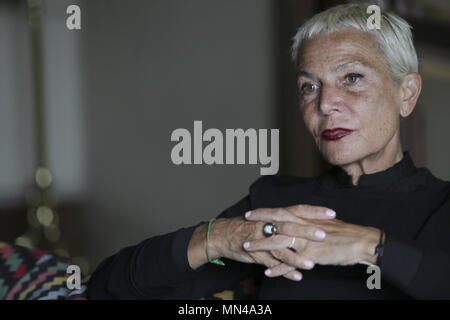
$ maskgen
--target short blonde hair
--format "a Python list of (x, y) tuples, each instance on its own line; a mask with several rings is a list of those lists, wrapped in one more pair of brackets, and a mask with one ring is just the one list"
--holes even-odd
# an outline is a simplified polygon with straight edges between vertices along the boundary
[(298, 63), (299, 50), (303, 42), (319, 34), (336, 32), (348, 28), (352, 28), (373, 34), (378, 43), (381, 54), (383, 55), (391, 74), (393, 80), (400, 83), (408, 73), (414, 72), (418, 72), (418, 59), (412, 38), (411, 27), (406, 21), (393, 13), (385, 12), (381, 12), (381, 29), (368, 29), (367, 24), (368, 15), (366, 12), (368, 4), (353, 3), (335, 6), (315, 15), (300, 27), (293, 39), (293, 44), (291, 48), (291, 53), (294, 63)]

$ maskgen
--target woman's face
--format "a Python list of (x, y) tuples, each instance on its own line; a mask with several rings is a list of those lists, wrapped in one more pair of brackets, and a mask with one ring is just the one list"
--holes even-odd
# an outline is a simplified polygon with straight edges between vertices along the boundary
[(298, 74), (298, 85), (300, 109), (305, 123), (325, 159), (333, 165), (347, 165), (357, 162), (381, 152), (389, 145), (394, 145), (399, 149), (400, 87), (391, 79), (387, 65), (379, 51), (375, 40), (367, 33), (358, 30), (348, 29), (333, 33), (319, 35), (305, 42), (302, 46), (300, 54)]

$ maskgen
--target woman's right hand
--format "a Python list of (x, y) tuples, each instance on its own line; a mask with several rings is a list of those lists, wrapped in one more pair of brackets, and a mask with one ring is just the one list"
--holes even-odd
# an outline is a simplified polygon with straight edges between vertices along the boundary
[[(302, 275), (296, 268), (310, 269), (314, 266), (308, 266), (305, 259), (299, 254), (297, 266), (290, 266), (279, 261), (275, 256), (279, 256), (280, 252), (258, 251), (247, 251), (243, 249), (243, 243), (261, 239), (265, 237), (262, 231), (265, 222), (257, 221), (249, 221), (242, 217), (234, 218), (219, 218), (211, 225), (209, 251), (211, 259), (220, 258), (222, 257), (245, 263), (258, 263), (274, 270), (270, 277), (282, 276), (295, 281), (301, 280)], [(293, 223), (302, 219), (333, 219), (334, 217), (326, 214), (328, 208), (305, 205), (296, 205), (291, 207), (271, 209), (273, 208), (263, 208), (253, 210), (283, 214), (284, 217), (288, 216)], [(207, 224), (203, 224), (196, 229), (189, 245), (188, 257), (191, 265), (194, 269), (207, 262), (206, 251), (205, 253)], [(314, 238), (314, 232), (305, 230), (304, 238), (309, 240), (320, 241), (324, 239)], [(291, 250), (287, 248), (283, 250)]]
[(251, 222), (246, 220), (242, 217), (235, 218), (223, 218), (215, 221), (211, 229), (210, 240), (214, 239), (210, 244), (210, 252), (212, 259), (218, 257), (222, 257), (245, 263), (257, 263), (270, 268), (277, 266), (278, 276), (282, 275), (288, 279), (296, 281), (301, 280), (302, 274), (296, 268), (280, 262), (270, 252), (262, 251), (251, 252), (244, 250), (242, 246), (245, 242), (263, 238), (264, 236), (262, 232), (265, 222)]

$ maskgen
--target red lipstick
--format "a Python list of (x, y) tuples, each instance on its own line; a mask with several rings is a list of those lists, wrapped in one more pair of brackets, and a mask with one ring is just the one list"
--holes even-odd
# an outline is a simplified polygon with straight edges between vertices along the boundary
[(352, 130), (344, 128), (334, 128), (330, 129), (327, 129), (322, 132), (322, 138), (326, 140), (333, 141), (339, 140), (340, 139), (352, 133), (355, 130)]

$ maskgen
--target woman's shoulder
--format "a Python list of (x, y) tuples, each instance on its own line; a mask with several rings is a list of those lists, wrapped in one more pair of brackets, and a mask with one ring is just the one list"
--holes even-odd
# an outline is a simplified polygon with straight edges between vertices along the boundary
[[(279, 174), (275, 175), (265, 175), (256, 180), (250, 187), (250, 192), (264, 190), (282, 190), (293, 189), (298, 190), (315, 188), (325, 183), (329, 180), (333, 180), (336, 175), (335, 168), (331, 169), (321, 175), (314, 177), (303, 177), (291, 175), (283, 175)], [(398, 180), (396, 184), (399, 188), (411, 191), (430, 190), (438, 190), (450, 193), (450, 181), (439, 178), (435, 175), (426, 167), (416, 168), (414, 173)]]
[[(435, 175), (429, 169), (425, 167), (417, 168), (415, 174), (410, 178), (415, 180), (420, 187), (424, 189), (438, 189), (442, 190), (442, 189), (446, 190), (450, 192), (450, 182), (443, 179), (439, 178)], [(403, 183), (408, 183), (408, 179), (404, 179)]]

